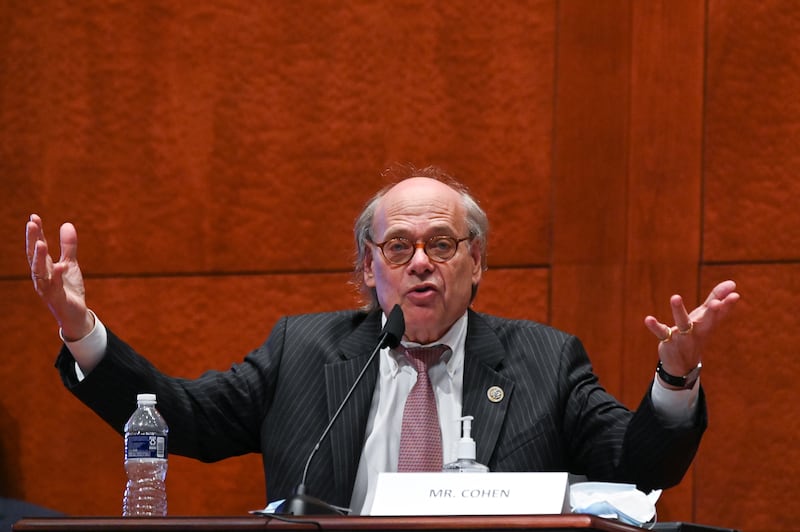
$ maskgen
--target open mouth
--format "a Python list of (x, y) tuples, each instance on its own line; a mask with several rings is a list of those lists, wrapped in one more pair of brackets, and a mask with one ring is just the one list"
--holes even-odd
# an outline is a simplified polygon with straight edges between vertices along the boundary
[(428, 293), (433, 292), (435, 291), (434, 287), (426, 285), (424, 286), (420, 286), (416, 287), (411, 290), (411, 293), (420, 294), (424, 294)]

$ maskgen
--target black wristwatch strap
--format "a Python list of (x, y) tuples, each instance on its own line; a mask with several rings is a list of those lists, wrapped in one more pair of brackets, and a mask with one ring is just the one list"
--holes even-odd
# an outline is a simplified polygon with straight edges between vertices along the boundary
[(661, 361), (659, 361), (656, 372), (663, 381), (669, 385), (686, 389), (691, 389), (694, 385), (698, 378), (702, 367), (702, 363), (700, 363), (685, 376), (675, 376), (668, 373), (664, 369)]

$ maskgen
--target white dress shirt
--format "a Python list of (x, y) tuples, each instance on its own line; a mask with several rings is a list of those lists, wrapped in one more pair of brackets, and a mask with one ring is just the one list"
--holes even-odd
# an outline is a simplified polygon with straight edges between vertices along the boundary
[[(362, 451), (350, 505), (351, 514), (365, 514), (371, 507), (379, 472), (397, 472), (400, 436), (405, 401), (417, 379), (417, 373), (401, 351), (384, 348), (379, 355), (380, 367), (367, 424), (365, 444)], [(429, 369), (429, 378), (435, 394), (442, 439), (443, 465), (456, 459), (456, 445), (461, 436), (459, 419), (462, 415), (462, 403), (464, 348), (467, 326), (467, 313), (465, 313), (442, 338), (428, 346), (444, 344), (450, 349), (443, 354), (441, 361)], [(415, 347), (421, 344), (403, 342), (404, 347)]]

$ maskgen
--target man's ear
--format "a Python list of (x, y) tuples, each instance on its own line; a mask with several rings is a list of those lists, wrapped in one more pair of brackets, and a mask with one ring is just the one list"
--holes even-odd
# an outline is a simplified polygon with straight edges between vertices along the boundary
[(470, 254), (473, 261), (472, 274), (472, 285), (478, 285), (482, 277), (483, 270), (481, 248), (477, 241), (471, 241)]
[(373, 266), (373, 257), (371, 251), (368, 251), (364, 256), (363, 273), (363, 277), (364, 285), (370, 288), (374, 288), (375, 284)]

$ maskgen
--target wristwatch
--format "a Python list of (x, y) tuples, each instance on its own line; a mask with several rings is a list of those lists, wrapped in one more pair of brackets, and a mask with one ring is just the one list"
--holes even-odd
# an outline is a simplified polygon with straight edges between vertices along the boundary
[(659, 361), (656, 371), (657, 375), (667, 384), (684, 389), (691, 389), (695, 384), (700, 374), (702, 368), (702, 364), (701, 362), (685, 376), (675, 376), (668, 373), (664, 369), (661, 361)]

